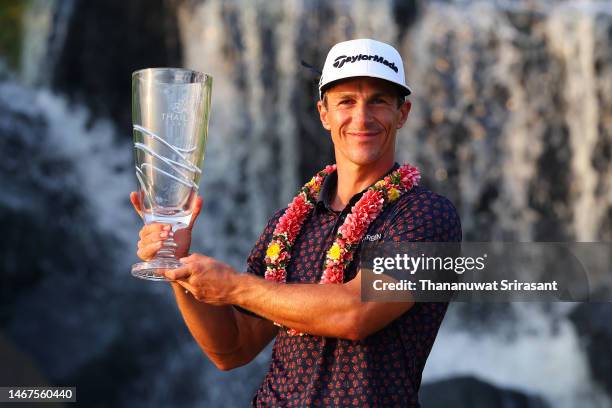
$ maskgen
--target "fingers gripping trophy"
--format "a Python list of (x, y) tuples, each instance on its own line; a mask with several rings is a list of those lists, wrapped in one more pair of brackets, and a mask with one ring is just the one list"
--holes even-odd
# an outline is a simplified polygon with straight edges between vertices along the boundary
[[(134, 151), (136, 175), (139, 185), (138, 199), (144, 224), (158, 223), (171, 224), (173, 233), (187, 227), (190, 223), (202, 173), (202, 166), (207, 137), (211, 100), (212, 76), (187, 69), (170, 68), (155, 68), (136, 71), (132, 75), (132, 108)], [(131, 273), (136, 277), (151, 280), (165, 280), (164, 270), (177, 268), (182, 265), (176, 258), (176, 245), (172, 234), (168, 234), (156, 256), (152, 259), (134, 264)]]

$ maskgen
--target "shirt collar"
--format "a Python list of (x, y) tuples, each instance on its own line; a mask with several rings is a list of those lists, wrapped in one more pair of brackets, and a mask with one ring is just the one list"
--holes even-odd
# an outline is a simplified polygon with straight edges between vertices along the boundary
[[(316, 205), (316, 209), (327, 209), (328, 211), (335, 212), (331, 207), (332, 200), (336, 191), (337, 181), (337, 172), (335, 171), (328, 175), (323, 182)], [(353, 206), (361, 197), (374, 183), (353, 196), (345, 208), (342, 212), (349, 212)], [(396, 161), (392, 167), (384, 176), (380, 177), (383, 178), (399, 168), (400, 166)]]

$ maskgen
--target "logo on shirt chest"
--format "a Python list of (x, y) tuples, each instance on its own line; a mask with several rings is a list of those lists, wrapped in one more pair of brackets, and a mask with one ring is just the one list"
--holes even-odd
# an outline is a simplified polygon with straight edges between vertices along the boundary
[(373, 235), (367, 234), (366, 234), (362, 240), (363, 241), (376, 241), (381, 239), (381, 233), (377, 233)]

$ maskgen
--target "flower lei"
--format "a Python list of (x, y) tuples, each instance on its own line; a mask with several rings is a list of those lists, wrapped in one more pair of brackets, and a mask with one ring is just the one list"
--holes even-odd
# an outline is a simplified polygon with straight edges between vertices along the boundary
[[(338, 230), (334, 242), (327, 253), (324, 269), (320, 284), (343, 283), (344, 275), (344, 270), (351, 262), (355, 251), (372, 221), (376, 219), (386, 205), (396, 200), (404, 193), (410, 190), (414, 185), (418, 185), (420, 174), (418, 168), (405, 164), (370, 187), (356, 203), (342, 225)], [(329, 165), (319, 172), (307, 183), (300, 190), (278, 221), (267, 249), (265, 258), (266, 266), (265, 279), (282, 283), (286, 283), (286, 270), (291, 258), (291, 250), (306, 218), (314, 208), (320, 189), (326, 177), (336, 170), (336, 165)], [(287, 329), (288, 335), (300, 335), (304, 334), (292, 329)]]

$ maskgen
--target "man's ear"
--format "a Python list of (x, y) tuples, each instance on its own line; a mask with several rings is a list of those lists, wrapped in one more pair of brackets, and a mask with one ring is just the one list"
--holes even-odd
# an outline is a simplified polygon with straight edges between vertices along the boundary
[(326, 130), (331, 130), (331, 126), (329, 124), (327, 120), (327, 108), (326, 108), (321, 100), (320, 99), (317, 103), (317, 108), (319, 112), (321, 122), (323, 126)]
[(411, 109), (412, 104), (409, 100), (405, 100), (405, 102), (401, 105), (399, 109), (400, 119), (397, 126), (397, 129), (402, 128), (405, 123), (409, 115), (409, 113)]

